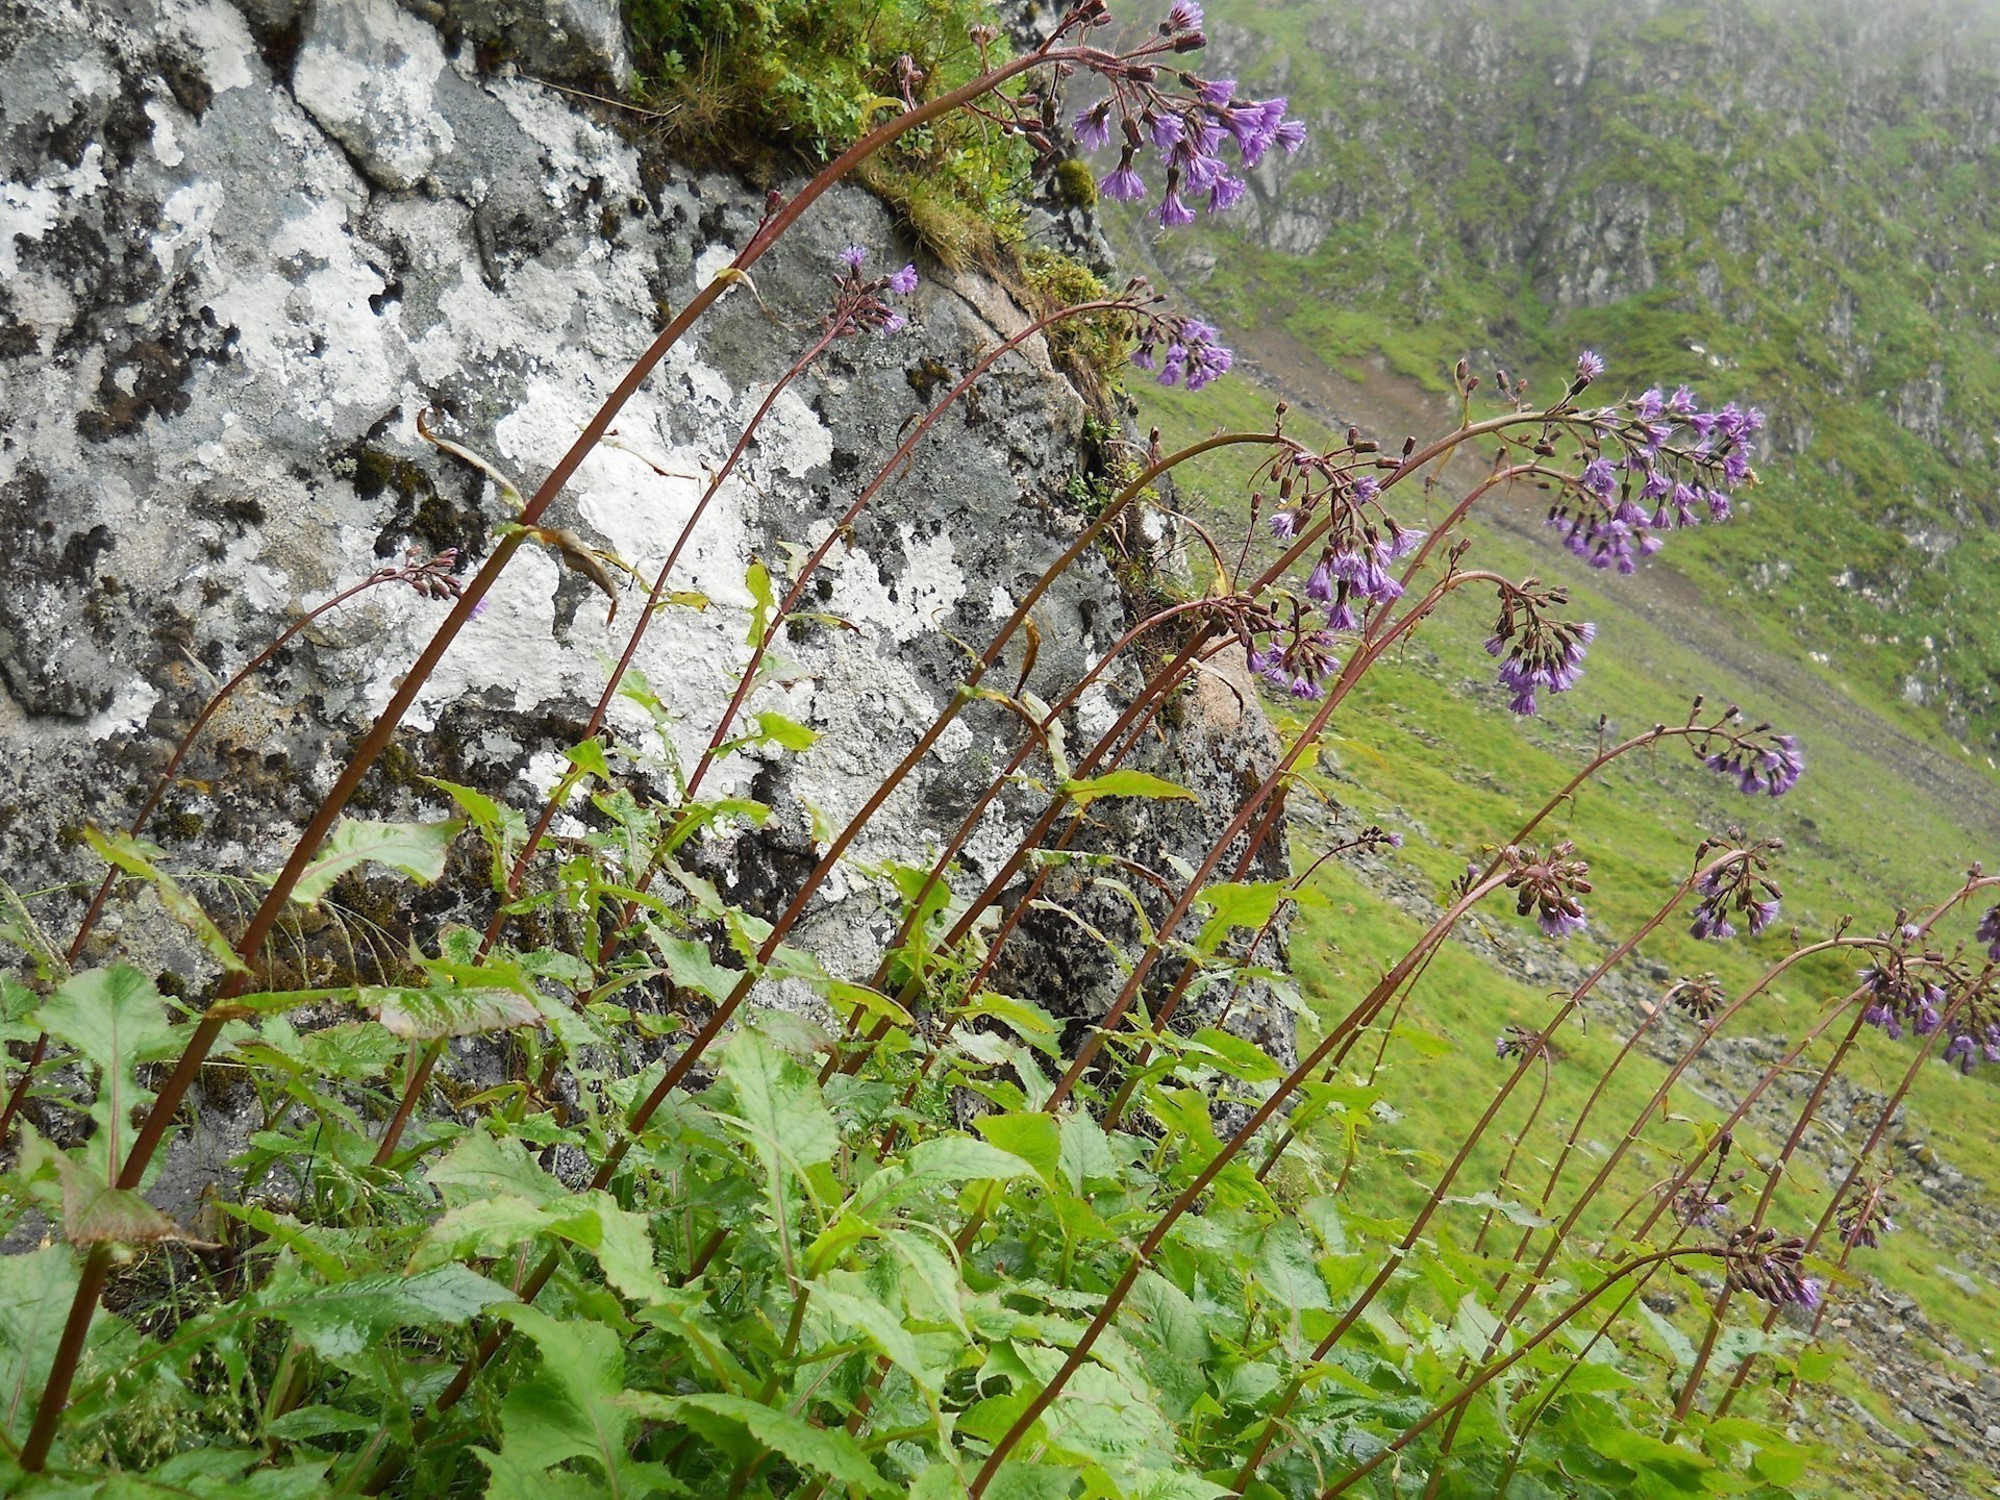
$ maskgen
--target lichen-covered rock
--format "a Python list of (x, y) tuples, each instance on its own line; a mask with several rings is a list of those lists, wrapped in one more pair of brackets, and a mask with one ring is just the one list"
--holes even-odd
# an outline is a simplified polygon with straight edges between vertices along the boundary
[[(121, 824), (212, 690), (308, 609), (388, 563), (453, 548), (476, 560), (510, 514), (498, 487), (419, 439), (419, 414), (531, 486), (541, 479), (670, 313), (724, 266), (758, 223), (763, 197), (736, 180), (649, 157), (603, 112), (526, 74), (616, 73), (623, 49), (598, 7), (273, 0), (16, 0), (0, 20), (0, 436), (0, 866), (61, 935), (97, 871), (77, 830)], [(1057, 500), (1077, 462), (1085, 408), (1036, 341), (999, 363), (834, 549), (811, 608), (838, 625), (800, 623), (783, 645), (789, 668), (757, 701), (821, 732), (805, 755), (733, 758), (720, 780), (776, 809), (759, 841), (706, 856), (728, 892), (753, 910), (775, 903), (849, 818), (949, 699), (970, 658), (1083, 524)], [(782, 575), (796, 547), (816, 544), (951, 376), (1026, 320), (1002, 286), (979, 275), (926, 274), (907, 333), (842, 341), (790, 387), (692, 536), (674, 582), (707, 602), (661, 613), (638, 656), (686, 763), (699, 754), (745, 663), (753, 559)], [(860, 244), (885, 268), (909, 254), (877, 200), (837, 189), (669, 356), (568, 487), (550, 518), (650, 575), (753, 409), (820, 328), (839, 250)], [(375, 588), (308, 627), (211, 724), (150, 830), (177, 866), (246, 876), (271, 869), (427, 638), (444, 607), (405, 588)], [(523, 802), (550, 789), (630, 622), (551, 551), (525, 547), (425, 688), (363, 806), (444, 808), (414, 771), (475, 783)], [(871, 823), (855, 859), (929, 859), (1014, 746), (1018, 722), (977, 704)], [(1040, 605), (1032, 688), (1053, 699), (1126, 627), (1126, 598), (1102, 561), (1087, 557)], [(835, 968), (873, 961), (883, 930), (874, 897), (837, 878), (804, 933)], [(103, 928), (99, 948), (200, 984), (206, 958), (143, 900)], [(1231, 800), (1251, 737), (1189, 740), (1185, 775)], [(1026, 791), (967, 850), (975, 875), (1005, 855), (1029, 805)], [(613, 737), (649, 743), (653, 721), (625, 701), (611, 715)], [(1213, 808), (1153, 842), (1190, 858)]]

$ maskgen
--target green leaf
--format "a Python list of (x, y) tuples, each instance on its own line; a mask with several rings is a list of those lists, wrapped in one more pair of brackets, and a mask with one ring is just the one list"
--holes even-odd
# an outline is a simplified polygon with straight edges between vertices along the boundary
[(777, 601), (769, 571), (762, 563), (753, 559), (746, 570), (745, 585), (753, 600), (753, 609), (746, 636), (746, 643), (754, 648), (764, 641)]
[(1080, 806), (1085, 806), (1102, 797), (1123, 796), (1157, 800), (1197, 800), (1193, 792), (1161, 777), (1134, 770), (1116, 770), (1097, 777), (1068, 779), (1062, 785), (1062, 791)]
[(0, 878), (0, 942), (5, 942), (27, 953), (39, 981), (45, 984), (67, 977), (70, 971), (68, 963), (54, 943), (44, 934), (15, 889)]
[(947, 1370), (935, 1369), (924, 1359), (915, 1336), (904, 1326), (902, 1316), (877, 1300), (823, 1284), (813, 1284), (810, 1303), (832, 1319), (863, 1334), (879, 1351), (907, 1374), (924, 1391), (934, 1396), (940, 1392)]
[(503, 1197), (522, 1197), (539, 1206), (567, 1195), (567, 1189), (536, 1163), (518, 1140), (497, 1138), (483, 1128), (466, 1133), (426, 1174), (426, 1180), (452, 1204)]
[(164, 1002), (151, 979), (127, 964), (73, 974), (37, 1012), (39, 1028), (75, 1049), (99, 1070), (96, 1098), (90, 1112), (104, 1134), (93, 1146), (107, 1150), (105, 1180), (114, 1181), (133, 1132), (131, 1113), (153, 1096), (138, 1084), (138, 1067), (176, 1055), (181, 1043), (166, 1018)]
[(809, 1166), (830, 1160), (839, 1146), (839, 1133), (821, 1098), (816, 1081), (797, 1061), (778, 1050), (756, 1028), (745, 1026), (731, 1041), (725, 1053), (723, 1073), (735, 1093), (735, 1121), (769, 1166), (786, 1168), (801, 1173)]
[(1684, 1371), (1692, 1368), (1695, 1358), (1695, 1350), (1690, 1340), (1679, 1328), (1641, 1299), (1637, 1304), (1638, 1310), (1674, 1360), (1676, 1371)]
[(760, 739), (773, 743), (788, 751), (801, 752), (810, 748), (820, 737), (819, 733), (779, 713), (766, 711), (756, 714)]
[(55, 1158), (61, 1185), (63, 1235), (74, 1245), (92, 1245), (100, 1243), (139, 1245), (169, 1241), (194, 1241), (174, 1221), (152, 1206), (140, 1193), (112, 1188), (101, 1174), (65, 1153)]
[(395, 1036), (423, 1040), (474, 1035), (540, 1023), (542, 1013), (534, 998), (509, 989), (415, 989), (395, 987), (360, 987), (353, 993), (357, 1004), (376, 1013), (381, 1025)]
[(775, 1452), (797, 1466), (833, 1480), (839, 1487), (883, 1495), (897, 1494), (899, 1489), (876, 1471), (857, 1442), (842, 1430), (817, 1427), (801, 1418), (741, 1396), (716, 1392), (675, 1398), (630, 1391), (623, 1399), (627, 1409), (649, 1418), (700, 1427), (712, 1426), (700, 1420), (704, 1415), (740, 1429), (761, 1446)]
[(150, 844), (143, 844), (123, 832), (107, 834), (93, 827), (86, 829), (85, 837), (102, 858), (123, 871), (152, 883), (163, 906), (174, 919), (191, 930), (214, 959), (228, 972), (248, 975), (251, 971), (197, 901), (152, 862), (163, 851)]
[(16, 1442), (24, 1436), (49, 1375), (60, 1335), (79, 1282), (78, 1271), (71, 1251), (63, 1246), (49, 1246), (38, 1250), (0, 1256), (0, 1430)]
[(1280, 1307), (1288, 1309), (1330, 1309), (1332, 1301), (1316, 1268), (1314, 1250), (1302, 1228), (1295, 1221), (1285, 1220), (1273, 1225), (1264, 1233), (1256, 1262), (1257, 1276)]
[(982, 1116), (975, 1121), (976, 1128), (994, 1145), (1028, 1163), (1046, 1184), (1056, 1185), (1061, 1169), (1062, 1143), (1059, 1123), (1053, 1116), (1037, 1111)]
[(525, 818), (519, 811), (471, 787), (436, 778), (425, 777), (426, 783), (448, 794), (487, 843), (491, 857), (490, 884), (496, 892), (506, 893), (514, 853), (525, 840), (527, 830)]
[[(488, 1496), (642, 1495), (686, 1491), (657, 1465), (639, 1463), (630, 1458), (628, 1431), (637, 1413), (623, 1392), (624, 1356), (617, 1333), (604, 1325), (587, 1321), (561, 1321), (535, 1308), (516, 1304), (504, 1314), (535, 1341), (541, 1357), (534, 1374), (512, 1385), (500, 1408), (502, 1442), (498, 1454), (474, 1448), (493, 1476)], [(549, 1471), (579, 1458), (601, 1469), (606, 1483), (583, 1490), (574, 1484), (577, 1475)]]
[(307, 868), (290, 895), (293, 900), (308, 906), (314, 904), (340, 877), (368, 863), (385, 866), (427, 885), (441, 876), (450, 845), (465, 825), (463, 818), (437, 823), (394, 823), (344, 819), (328, 838), (318, 856)]
[(1292, 882), (1274, 881), (1220, 884), (1204, 888), (1201, 899), (1212, 911), (1196, 938), (1196, 948), (1205, 953), (1214, 952), (1234, 928), (1260, 929), (1270, 919), (1280, 903), (1295, 894)]
[(368, 1274), (329, 1284), (309, 1276), (290, 1258), (281, 1258), (269, 1282), (254, 1295), (254, 1305), (264, 1315), (286, 1324), (322, 1357), (336, 1363), (358, 1359), (400, 1328), (457, 1326), (496, 1306), (515, 1302), (513, 1293), (464, 1266), (453, 1263), (406, 1275), (389, 1272)]

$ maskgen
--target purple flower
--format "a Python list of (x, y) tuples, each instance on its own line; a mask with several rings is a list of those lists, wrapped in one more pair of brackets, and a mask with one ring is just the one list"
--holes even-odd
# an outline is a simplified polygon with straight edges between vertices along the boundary
[(1615, 472), (1610, 462), (1600, 455), (1591, 459), (1585, 466), (1579, 478), (1579, 482), (1583, 488), (1601, 499), (1608, 499), (1616, 486)]
[(867, 251), (861, 247), (849, 245), (840, 252), (838, 259), (850, 272), (858, 273), (867, 258)]
[(1602, 376), (1606, 368), (1604, 360), (1593, 351), (1585, 350), (1579, 355), (1576, 365), (1576, 379), (1581, 384), (1586, 384)]
[(1219, 108), (1228, 106), (1234, 98), (1237, 85), (1234, 79), (1222, 78), (1209, 81), (1200, 86), (1199, 95), (1202, 102)]
[(1996, 905), (1985, 914), (1975, 930), (1975, 940), (1988, 944), (1988, 958), (2000, 963), (2000, 905)]
[(1196, 214), (1181, 200), (1177, 188), (1168, 190), (1154, 214), (1161, 226), (1169, 228), (1183, 227), (1194, 222)]
[(918, 274), (914, 264), (908, 264), (887, 279), (888, 290), (900, 296), (907, 296), (915, 292), (918, 282)]
[(1077, 142), (1084, 150), (1095, 150), (1108, 145), (1112, 135), (1110, 115), (1113, 101), (1106, 99), (1079, 113), (1071, 124)]
[(1204, 24), (1204, 15), (1202, 6), (1192, 0), (1176, 0), (1168, 12), (1165, 28), (1169, 33), (1201, 30)]
[(1289, 541), (1296, 536), (1298, 516), (1294, 510), (1282, 509), (1273, 514), (1270, 519), (1270, 529), (1273, 537), (1279, 540)]
[(899, 332), (907, 326), (907, 319), (901, 313), (889, 313), (883, 321), (879, 330), (886, 335), (893, 334)]
[(1116, 170), (1100, 179), (1099, 190), (1102, 197), (1116, 201), (1139, 201), (1147, 196), (1147, 189), (1143, 180), (1132, 166), (1129, 151)]

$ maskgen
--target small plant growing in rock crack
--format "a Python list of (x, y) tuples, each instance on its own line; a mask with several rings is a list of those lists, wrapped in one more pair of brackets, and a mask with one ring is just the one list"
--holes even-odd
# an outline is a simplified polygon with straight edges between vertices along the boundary
[[(1098, 192), (1155, 203), (1164, 228), (1231, 207), (1260, 158), (1304, 144), (1284, 105), (1200, 72), (1201, 7), (1178, 0), (1154, 29), (1118, 41), (1106, 0), (1076, 0), (1035, 50), (1007, 58), (982, 28), (971, 77), (928, 91), (920, 66), (889, 64), (888, 116), (767, 213), (738, 255), (665, 328), (532, 496), (455, 438), (424, 434), (493, 478), (516, 507), (476, 574), (416, 556), (319, 605), (215, 692), (127, 831), (90, 833), (110, 869), (62, 944), (68, 894), (0, 892), (0, 934), (22, 957), (0, 988), (13, 1056), (5, 1104), (5, 1214), (46, 1241), (0, 1262), (0, 1471), (10, 1494), (414, 1494), (1182, 1496), (1367, 1493), (1788, 1494), (1807, 1457), (1769, 1410), (1729, 1414), (1760, 1361), (1796, 1386), (1851, 1258), (1894, 1230), (1877, 1151), (1887, 1122), (1933, 1049), (1963, 1067), (2000, 1054), (2000, 881), (1977, 871), (1876, 935), (1800, 935), (1738, 994), (1706, 974), (1666, 988), (1571, 1120), (1542, 1124), (1549, 1082), (1602, 982), (1669, 920), (1719, 943), (1777, 922), (1778, 846), (1735, 833), (1703, 841), (1649, 914), (1579, 980), (1500, 1034), (1492, 1096), (1411, 1213), (1372, 1217), (1343, 1191), (1383, 1090), (1362, 1046), (1414, 1009), (1431, 957), (1476, 911), (1530, 919), (1549, 943), (1593, 931), (1591, 854), (1543, 827), (1604, 766), (1675, 741), (1745, 794), (1782, 797), (1804, 770), (1792, 738), (1703, 707), (1600, 751), (1502, 843), (1478, 852), (1418, 941), (1296, 1053), (1241, 1026), (1246, 989), (1284, 985), (1284, 914), (1314, 897), (1311, 875), (1258, 875), (1340, 706), (1383, 656), (1463, 591), (1493, 591), (1496, 676), (1518, 714), (1579, 686), (1594, 631), (1561, 588), (1468, 566), (1464, 518), (1494, 490), (1538, 485), (1565, 547), (1619, 573), (1680, 528), (1724, 520), (1750, 469), (1759, 415), (1678, 389), (1597, 404), (1604, 363), (1591, 353), (1547, 407), (1501, 376), (1492, 412), (1461, 364), (1459, 424), (1426, 444), (1305, 446), (1274, 421), (1119, 463), (1063, 550), (985, 643), (968, 643), (957, 689), (903, 758), (756, 911), (701, 874), (701, 849), (771, 810), (718, 784), (735, 756), (813, 755), (817, 734), (777, 709), (778, 653), (826, 565), (939, 424), (1010, 353), (1077, 319), (1163, 381), (1200, 389), (1231, 368), (1218, 332), (1133, 285), (1040, 315), (940, 391), (815, 548), (750, 570), (751, 625), (734, 694), (689, 764), (633, 658), (658, 614), (708, 603), (676, 582), (683, 548), (784, 391), (841, 340), (898, 337), (920, 278), (856, 245), (830, 263), (826, 317), (745, 424), (650, 581), (546, 519), (552, 501), (658, 363), (831, 186), (895, 143), (953, 117), (982, 119), (1055, 167), (1065, 87), (1090, 81), (1068, 123), (1085, 148), (1118, 148)], [(402, 584), (447, 612), (237, 930), (227, 932), (145, 831), (162, 792), (217, 708), (299, 629), (365, 590)], [(553, 789), (533, 807), (432, 778), (454, 817), (403, 824), (343, 816), (429, 675), (523, 546), (548, 547), (610, 597), (626, 641)], [(1183, 463), (1225, 447), (1259, 454), (1246, 523), (1280, 544), (1267, 564), (1193, 527), (1210, 587), (1155, 605), (1051, 698), (1026, 691), (1037, 605)], [(1148, 864), (1100, 837), (1104, 813), (1200, 800), (1147, 766), (1153, 731), (1187, 690), (1219, 678), (1240, 698), (1259, 682), (1305, 717), (1273, 764), (1213, 810), (1201, 858)], [(381, 878), (473, 881), (485, 926), (445, 925), (386, 982), (306, 991), (273, 982), (272, 933), (364, 866)], [(1861, 971), (1780, 1057), (1747, 1078), (1715, 1130), (1680, 1130), (1667, 1093), (1708, 1044), (1783, 976), (1836, 955)], [(1916, 1055), (1817, 1223), (1782, 1221), (1777, 1188), (1864, 1026), (1916, 1037)], [(927, 866), (859, 864), (854, 842), (958, 721), (977, 714), (1012, 734)], [(146, 1191), (206, 1069), (242, 1091), (260, 1126), (193, 1223), (163, 1214)], [(94, 929), (130, 881), (149, 889), (215, 961), (205, 992), (170, 995), (126, 961), (84, 967)], [(1087, 1025), (999, 979), (1052, 918), (1108, 956), (1118, 989)], [(834, 880), (876, 888), (887, 916), (874, 954), (831, 968), (799, 929)], [(1593, 1117), (1644, 1034), (1686, 1015), (1683, 1055), (1629, 1122)], [(1837, 1038), (1778, 1141), (1727, 1168), (1752, 1110), (1823, 1035)], [(1492, 452), (1489, 473), (1427, 527), (1402, 505), (1456, 451)], [(457, 1038), (497, 1039), (491, 1077), (469, 1085), (438, 1065)], [(1631, 1311), (1648, 1286), (1676, 1282), (1696, 1310), (1686, 1329)], [(664, 723), (656, 750), (607, 732), (621, 696)], [(1373, 827), (1318, 857), (1381, 855), (1397, 838)], [(779, 985), (813, 997), (811, 1019), (765, 1004)], [(1671, 1173), (1639, 1184), (1627, 1160), (1665, 1154)], [(1088, 915), (1082, 894), (1107, 895), (1124, 926)]]

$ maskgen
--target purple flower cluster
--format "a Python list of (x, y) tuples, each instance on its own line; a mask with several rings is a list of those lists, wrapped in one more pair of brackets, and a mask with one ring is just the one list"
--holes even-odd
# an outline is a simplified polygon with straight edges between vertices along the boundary
[(1724, 941), (1738, 934), (1730, 918), (1731, 911), (1745, 918), (1751, 936), (1759, 936), (1776, 921), (1780, 912), (1781, 892), (1763, 872), (1765, 865), (1757, 853), (1747, 851), (1742, 859), (1708, 871), (1695, 886), (1701, 900), (1697, 901), (1690, 934), (1698, 940)]
[(889, 296), (908, 297), (916, 291), (919, 275), (912, 263), (887, 276), (870, 279), (863, 274), (868, 252), (862, 247), (849, 245), (836, 257), (841, 269), (835, 274), (836, 303), (832, 318), (845, 331), (876, 330), (888, 336), (906, 328), (908, 319), (885, 299)]
[(1689, 1185), (1674, 1199), (1674, 1213), (1680, 1222), (1694, 1228), (1715, 1228), (1728, 1214), (1729, 1193), (1716, 1196), (1711, 1183), (1706, 1185)]
[[(1135, 165), (1141, 152), (1149, 149), (1165, 169), (1164, 193), (1153, 214), (1165, 228), (1192, 224), (1197, 203), (1211, 213), (1225, 212), (1243, 198), (1247, 185), (1221, 153), (1232, 148), (1241, 171), (1253, 168), (1275, 147), (1294, 154), (1305, 142), (1304, 124), (1288, 117), (1285, 98), (1254, 100), (1241, 95), (1234, 79), (1208, 79), (1156, 59), (1198, 50), (1206, 44), (1201, 5), (1177, 0), (1152, 42), (1097, 69), (1109, 93), (1077, 114), (1071, 124), (1076, 141), (1086, 150), (1104, 149), (1119, 134), (1123, 144), (1117, 167), (1100, 179), (1099, 193), (1116, 201), (1140, 201), (1151, 191)], [(1097, 6), (1091, 24), (1098, 24), (1103, 8)]]
[(1190, 392), (1202, 389), (1228, 371), (1234, 362), (1232, 352), (1218, 342), (1219, 332), (1209, 324), (1191, 317), (1147, 325), (1132, 356), (1132, 364), (1149, 371), (1158, 368), (1158, 382), (1165, 387), (1183, 383)]
[(1765, 794), (1774, 797), (1782, 796), (1795, 786), (1803, 771), (1803, 763), (1795, 737), (1788, 734), (1772, 734), (1760, 746), (1751, 737), (1762, 730), (1747, 735), (1726, 737), (1719, 746), (1705, 739), (1696, 748), (1707, 769), (1735, 780), (1745, 795)]
[(1975, 931), (1975, 940), (1987, 944), (1987, 958), (2000, 963), (2000, 905), (1996, 905), (1983, 916)]
[(1248, 662), (1251, 671), (1277, 690), (1299, 701), (1316, 701), (1324, 696), (1326, 680), (1339, 672), (1341, 663), (1334, 653), (1336, 638), (1332, 630), (1310, 627), (1301, 608), (1295, 605), (1291, 629), (1274, 632), (1263, 647), (1252, 649)]
[[(1893, 1040), (1901, 1040), (1906, 1028), (1921, 1037), (1934, 1034), (1942, 1024), (1950, 993), (1941, 979), (1949, 977), (1940, 955), (1913, 951), (1899, 947), (1883, 951), (1857, 974), (1869, 998), (1862, 1015), (1863, 1022), (1881, 1029)], [(2000, 1061), (2000, 1045), (1988, 1044), (1987, 1061)], [(1953, 1047), (1970, 1037), (1953, 1038)]]
[[(1564, 545), (1595, 567), (1633, 573), (1639, 558), (1658, 550), (1666, 532), (1730, 518), (1732, 490), (1754, 479), (1751, 463), (1763, 413), (1731, 403), (1713, 411), (1701, 409), (1694, 391), (1683, 384), (1670, 395), (1656, 387), (1618, 405), (1576, 413), (1584, 431), (1579, 469), (1550, 510), (1547, 523), (1562, 530)], [(1604, 360), (1587, 350), (1580, 358), (1568, 395), (1572, 400), (1604, 372)]]
[(1379, 481), (1359, 469), (1394, 462), (1372, 457), (1379, 449), (1353, 432), (1345, 448), (1327, 456), (1288, 452), (1277, 464), (1278, 506), (1270, 520), (1271, 534), (1281, 542), (1290, 542), (1318, 526), (1320, 548), (1293, 608), (1291, 630), (1261, 650), (1251, 649), (1250, 667), (1257, 674), (1300, 697), (1320, 697), (1318, 682), (1327, 669), (1299, 671), (1302, 660), (1309, 669), (1323, 661), (1336, 668), (1330, 649), (1337, 635), (1362, 630), (1372, 609), (1401, 597), (1403, 586), (1390, 567), (1420, 547), (1425, 533), (1399, 526), (1379, 506)]
[(1562, 590), (1534, 591), (1532, 579), (1527, 587), (1501, 589), (1502, 610), (1492, 635), (1484, 643), (1489, 655), (1502, 659), (1497, 680), (1513, 694), (1509, 706), (1517, 715), (1534, 715), (1538, 710), (1537, 691), (1560, 693), (1573, 688), (1581, 676), (1585, 651), (1597, 631), (1593, 623), (1549, 619), (1545, 612), (1568, 601)]
[(1586, 916), (1578, 897), (1592, 892), (1588, 863), (1574, 857), (1574, 845), (1565, 839), (1543, 854), (1532, 855), (1511, 847), (1502, 853), (1512, 867), (1504, 885), (1517, 893), (1517, 914), (1524, 916), (1534, 913), (1543, 933), (1555, 941), (1586, 929)]
[(1818, 1306), (1822, 1291), (1819, 1281), (1804, 1274), (1805, 1240), (1796, 1236), (1780, 1238), (1774, 1228), (1745, 1225), (1733, 1233), (1723, 1252), (1728, 1286), (1733, 1290), (1747, 1292), (1767, 1302), (1812, 1308)]
[(1841, 1207), (1838, 1219), (1842, 1241), (1849, 1247), (1878, 1248), (1880, 1234), (1894, 1232), (1897, 1227), (1890, 1216), (1898, 1201), (1885, 1190), (1890, 1177), (1886, 1174)]
[[(1919, 1036), (1931, 1036), (1949, 1027), (1943, 1058), (1969, 1075), (1980, 1062), (2000, 1062), (2000, 987), (1990, 966), (1975, 971), (1956, 957), (1918, 946), (1923, 935), (1921, 927), (1905, 924), (1886, 937), (1873, 962), (1858, 972), (1868, 1000), (1861, 1019), (1899, 1040), (1907, 1030)], [(1976, 929), (1977, 941), (1992, 943), (2000, 936), (2000, 917), (1989, 911)]]

